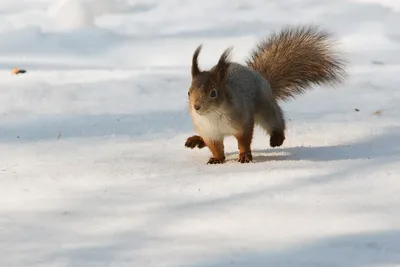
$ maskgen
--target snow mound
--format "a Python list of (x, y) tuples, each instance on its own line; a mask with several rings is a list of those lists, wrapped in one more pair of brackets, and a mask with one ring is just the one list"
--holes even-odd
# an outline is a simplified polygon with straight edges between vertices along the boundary
[(95, 21), (97, 17), (107, 13), (111, 13), (116, 12), (123, 11), (126, 6), (127, 6), (125, 2), (121, 1), (109, 0), (60, 0), (50, 6), (48, 10), (49, 16), (54, 19), (55, 25), (57, 29), (62, 30), (74, 30), (88, 28), (95, 26)]
[(54, 18), (55, 23), (57, 28), (67, 30), (72, 30), (90, 27), (94, 25), (94, 19), (93, 15), (87, 7), (83, 1), (77, 0), (63, 0), (56, 3), (49, 8), (49, 15)]
[(398, 12), (400, 11), (400, 1), (396, 0), (355, 0), (355, 2), (364, 3), (370, 3), (379, 4), (386, 7), (394, 10)]

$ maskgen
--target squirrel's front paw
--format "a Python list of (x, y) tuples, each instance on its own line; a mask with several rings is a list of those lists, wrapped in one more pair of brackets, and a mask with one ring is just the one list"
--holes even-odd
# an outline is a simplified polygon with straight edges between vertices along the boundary
[(247, 163), (252, 162), (252, 153), (250, 152), (243, 152), (239, 154), (238, 162), (243, 163)]
[(284, 132), (280, 131), (273, 131), (270, 138), (270, 146), (273, 147), (277, 147), (282, 145), (285, 139), (285, 137)]
[(204, 141), (201, 136), (200, 136), (195, 135), (188, 138), (185, 144), (185, 146), (190, 148), (193, 149), (197, 146), (200, 149), (205, 147), (206, 145)]
[(211, 157), (208, 162), (207, 164), (223, 164), (225, 160), (226, 159), (218, 159)]

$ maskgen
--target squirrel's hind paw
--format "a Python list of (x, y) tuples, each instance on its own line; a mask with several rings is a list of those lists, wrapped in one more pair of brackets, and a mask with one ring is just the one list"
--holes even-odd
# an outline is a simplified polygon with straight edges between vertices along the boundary
[(282, 145), (285, 139), (285, 137), (284, 132), (280, 131), (275, 131), (271, 134), (270, 141), (270, 146), (273, 147), (278, 147)]

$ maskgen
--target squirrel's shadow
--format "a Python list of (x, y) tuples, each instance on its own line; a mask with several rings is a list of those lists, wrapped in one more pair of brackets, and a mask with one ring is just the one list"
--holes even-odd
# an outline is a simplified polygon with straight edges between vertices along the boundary
[[(336, 145), (310, 147), (312, 146), (283, 147), (277, 148), (271, 148), (259, 150), (256, 149), (252, 151), (253, 155), (253, 163), (259, 163), (273, 161), (331, 161), (357, 159), (376, 159), (394, 156), (400, 154), (400, 144), (397, 139), (400, 135), (400, 127), (394, 127), (396, 128), (391, 128), (386, 132), (358, 142)], [(225, 154), (229, 157), (228, 161), (235, 160), (238, 155), (238, 152), (229, 152)]]

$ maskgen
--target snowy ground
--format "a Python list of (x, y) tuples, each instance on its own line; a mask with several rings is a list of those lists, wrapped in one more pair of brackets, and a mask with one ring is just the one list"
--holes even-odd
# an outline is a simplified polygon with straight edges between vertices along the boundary
[[(377, 267), (400, 266), (400, 5), (397, 0), (375, 1), (316, 0), (254, 1), (207, 0), (199, 1), (101, 1), (1, 0), (0, 8), (0, 267), (11, 267), (174, 266), (224, 267), (228, 266), (321, 267)], [(235, 61), (243, 62), (257, 39), (284, 25), (295, 23), (318, 23), (337, 34), (349, 61), (349, 80), (337, 89), (318, 88), (295, 101), (283, 104), (288, 120), (287, 140), (282, 148), (270, 149), (267, 137), (257, 130), (253, 144), (255, 163), (242, 165), (235, 162), (237, 155), (235, 139), (229, 138), (226, 143), (229, 162), (219, 166), (206, 165), (210, 153), (206, 150), (188, 150), (183, 147), (186, 137), (194, 133), (187, 110), (187, 92), (190, 81), (190, 57), (199, 43), (205, 44), (199, 63), (205, 68), (214, 64), (222, 50), (233, 44)], [(20, 76), (10, 75), (13, 67), (27, 68), (28, 73)]]

